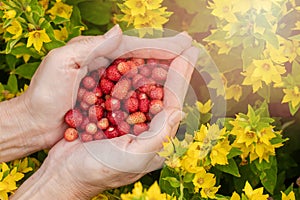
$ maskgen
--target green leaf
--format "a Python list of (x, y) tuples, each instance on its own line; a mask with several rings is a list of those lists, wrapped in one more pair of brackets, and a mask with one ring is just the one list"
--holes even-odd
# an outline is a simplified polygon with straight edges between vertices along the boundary
[(207, 32), (210, 29), (208, 28), (215, 25), (215, 21), (214, 16), (210, 14), (210, 10), (206, 9), (203, 9), (202, 11), (197, 14), (196, 14), (191, 23), (189, 27), (188, 32), (191, 33)]
[(27, 45), (21, 45), (23, 46), (18, 46), (13, 48), (11, 52), (11, 54), (16, 55), (14, 56), (20, 55), (27, 54), (35, 58), (40, 58), (41, 56), (35, 51), (31, 49), (33, 48), (29, 48), (25, 46)]
[[(198, 13), (199, 12), (199, 8), (201, 8), (201, 12), (203, 10), (205, 10), (206, 6), (206, 0), (184, 0), (186, 1), (179, 0), (175, 0), (177, 5), (183, 8), (190, 14)], [(202, 20), (203, 20), (202, 18), (200, 22), (199, 20), (198, 23), (203, 22)]]
[(180, 181), (174, 177), (166, 177), (162, 179), (165, 180), (169, 182), (172, 187), (176, 188), (180, 187)]
[(6, 62), (9, 67), (9, 68), (11, 71), (15, 69), (16, 64), (18, 61), (18, 59), (14, 56), (9, 54), (5, 56)]
[(173, 177), (177, 179), (179, 179), (179, 177), (177, 173), (176, 173), (168, 167), (166, 166), (165, 165), (161, 171), (159, 182), (159, 185), (162, 191), (162, 192), (166, 193), (170, 195), (174, 195), (179, 196), (180, 193), (179, 188), (176, 188), (172, 187), (170, 183), (166, 180), (164, 180), (164, 178), (169, 177)]
[(65, 45), (65, 43), (61, 41), (56, 40), (52, 40), (52, 41), (48, 43), (44, 43), (44, 47), (48, 50), (46, 51), (50, 51), (51, 50)]
[(296, 114), (300, 107), (300, 103), (295, 107), (293, 107), (291, 102), (289, 102), (288, 104), (289, 106), (289, 108), (291, 115), (295, 116), (294, 115)]
[(20, 66), (15, 70), (15, 74), (19, 75), (25, 78), (30, 80), (38, 67), (40, 63), (41, 62), (35, 62), (33, 63), (27, 63)]
[(261, 173), (260, 178), (262, 184), (267, 191), (272, 195), (275, 188), (277, 180), (277, 170), (278, 172), (277, 165), (277, 161), (275, 156), (273, 156), (269, 158), (270, 162), (270, 168), (267, 169), (263, 171), (265, 173)]
[(266, 29), (268, 30), (265, 30), (265, 31), (262, 38), (264, 39), (275, 48), (279, 48), (279, 42), (276, 34), (270, 30)]
[(192, 182), (193, 178), (194, 178), (194, 174), (190, 173), (186, 173), (183, 179), (184, 182), (187, 183)]
[(227, 156), (228, 159), (230, 159), (236, 156), (238, 156), (242, 154), (242, 151), (238, 148), (235, 147), (231, 148), (231, 149), (228, 155)]
[(233, 180), (234, 186), (237, 192), (240, 193), (243, 189), (246, 182), (247, 181), (254, 187), (258, 184), (260, 180), (258, 174), (253, 172), (254, 170), (251, 169), (251, 163), (249, 166), (249, 164), (240, 167), (239, 172), (242, 175), (239, 177), (233, 177)]
[(300, 41), (300, 34), (296, 35), (289, 37), (290, 40)]
[(92, 0), (88, 1), (85, 1), (78, 4), (78, 6), (80, 10), (82, 18), (87, 21), (97, 25), (104, 25), (109, 23), (110, 22), (111, 14), (111, 9), (112, 5), (110, 1), (105, 1), (105, 2), (97, 0)]
[(10, 92), (15, 94), (16, 93), (18, 92), (18, 82), (15, 74), (11, 74), (9, 77), (7, 84), (7, 88)]
[(54, 25), (55, 23), (56, 25), (65, 23), (69, 21), (70, 20), (62, 17), (56, 16), (54, 20), (53, 21)]
[(216, 165), (215, 167), (219, 170), (226, 173), (230, 174), (237, 177), (238, 177), (242, 176), (240, 175), (238, 167), (234, 159), (230, 159), (229, 158), (228, 163), (227, 165)]

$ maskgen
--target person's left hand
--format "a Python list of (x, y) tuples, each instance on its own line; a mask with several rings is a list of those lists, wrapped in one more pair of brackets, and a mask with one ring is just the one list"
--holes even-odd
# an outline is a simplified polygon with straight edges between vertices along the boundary
[(152, 120), (150, 124), (150, 129), (138, 136), (126, 135), (112, 139), (108, 139), (83, 143), (78, 139), (73, 142), (67, 142), (63, 140), (56, 144), (50, 151), (48, 156), (39, 170), (22, 185), (12, 197), (12, 199), (74, 199), (88, 199), (102, 191), (113, 188), (129, 184), (137, 180), (146, 173), (157, 169), (161, 167), (164, 160), (156, 153), (161, 150), (163, 141), (169, 138), (174, 137), (178, 128), (182, 115), (182, 105), (198, 55), (198, 49), (191, 47), (186, 50), (171, 63), (167, 79), (164, 88), (165, 92), (164, 105), (164, 110), (157, 114)]

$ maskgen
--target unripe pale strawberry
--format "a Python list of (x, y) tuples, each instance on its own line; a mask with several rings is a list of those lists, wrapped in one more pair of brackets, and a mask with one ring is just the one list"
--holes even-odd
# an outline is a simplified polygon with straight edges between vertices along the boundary
[(96, 87), (96, 82), (93, 77), (89, 76), (87, 76), (83, 78), (82, 83), (82, 84), (86, 89), (90, 90)]
[(83, 143), (84, 142), (88, 142), (93, 140), (93, 135), (89, 134), (85, 132), (81, 134), (80, 137)]
[(103, 93), (106, 94), (110, 94), (114, 86), (114, 83), (111, 81), (105, 78), (102, 78), (100, 81), (100, 87)]
[(121, 74), (118, 70), (116, 65), (112, 65), (107, 68), (105, 74), (106, 72), (106, 77), (112, 81), (116, 82), (120, 80), (118, 79), (120, 79), (122, 75)]
[(154, 115), (160, 112), (161, 110), (162, 112), (163, 106), (163, 102), (160, 100), (151, 100), (149, 106), (149, 112)]
[(80, 111), (76, 109), (72, 109), (70, 110), (65, 114), (64, 119), (65, 121), (69, 126), (74, 128), (79, 127), (83, 120), (83, 117)]
[(81, 101), (79, 106), (81, 110), (85, 110), (85, 111), (89, 109), (90, 105), (84, 101)]
[(133, 124), (142, 123), (146, 121), (146, 117), (144, 113), (142, 112), (138, 112), (140, 111), (136, 112), (135, 112), (129, 115), (126, 120), (127, 123), (132, 125)]
[(95, 93), (88, 91), (84, 94), (83, 99), (83, 101), (90, 105), (92, 105), (96, 103), (97, 101), (97, 95), (96, 97)]
[(118, 136), (119, 136), (119, 132), (118, 131), (115, 127), (111, 126), (107, 128), (104, 133), (105, 134), (107, 138), (114, 138)]
[(117, 66), (117, 68), (120, 73), (120, 74), (124, 75), (125, 74), (131, 70), (131, 68), (127, 62), (120, 62)]
[(158, 65), (159, 64), (159, 60), (151, 58), (149, 59), (147, 59), (147, 64), (152, 65)]
[(134, 135), (138, 135), (148, 130), (149, 128), (148, 124), (144, 123), (137, 123), (139, 124), (135, 124), (133, 127), (133, 131)]
[(104, 110), (102, 106), (96, 105), (94, 105), (90, 107), (88, 112), (88, 116), (90, 120), (90, 121), (95, 122), (96, 122), (102, 118), (104, 114)]
[(136, 98), (132, 98), (132, 97), (130, 98), (126, 100), (125, 99), (124, 105), (124, 109), (125, 107), (126, 111), (131, 112), (129, 113), (136, 112), (138, 110), (139, 104), (138, 99)]
[(95, 134), (97, 131), (97, 125), (94, 123), (88, 123), (85, 128), (85, 131), (89, 134)]
[(123, 78), (125, 79), (122, 79), (118, 82), (116, 84), (112, 90), (111, 95), (116, 98), (120, 99), (124, 99), (126, 96), (131, 86), (131, 84), (130, 80)]
[(131, 61), (135, 63), (136, 66), (141, 66), (145, 64), (145, 60), (141, 58), (132, 58)]
[(115, 111), (120, 109), (120, 101), (118, 99), (112, 97), (108, 98), (105, 102), (105, 109), (108, 111)]
[(74, 128), (67, 128), (64, 133), (64, 136), (65, 140), (70, 142), (76, 140), (78, 137), (78, 131)]
[(100, 129), (104, 130), (108, 128), (109, 126), (109, 120), (106, 118), (101, 118), (97, 123), (97, 127)]
[(77, 97), (77, 101), (82, 101), (84, 95), (87, 90), (85, 88), (81, 87), (78, 89)]

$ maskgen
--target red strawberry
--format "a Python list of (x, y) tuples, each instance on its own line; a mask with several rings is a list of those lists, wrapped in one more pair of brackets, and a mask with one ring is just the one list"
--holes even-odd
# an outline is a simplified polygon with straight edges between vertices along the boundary
[(131, 113), (134, 112), (136, 112), (138, 110), (139, 104), (138, 99), (136, 98), (132, 98), (132, 97), (128, 99), (124, 102), (124, 106), (127, 111)]
[(139, 92), (137, 96), (137, 97), (139, 100), (144, 99), (148, 99), (148, 97), (146, 93), (140, 92)]
[(107, 115), (106, 116), (110, 124), (115, 125), (118, 123), (115, 121), (116, 114), (113, 112), (107, 112)]
[(119, 136), (119, 132), (118, 131), (115, 127), (111, 126), (105, 130), (104, 134), (105, 134), (107, 138), (113, 138)]
[(102, 78), (100, 81), (100, 87), (103, 93), (106, 94), (110, 94), (114, 86), (114, 83), (111, 81), (105, 78)]
[(162, 87), (157, 87), (155, 88), (151, 90), (150, 90), (148, 94), (149, 94), (150, 99), (155, 99), (162, 100), (164, 95), (164, 91)]
[(85, 132), (83, 133), (82, 133), (80, 137), (83, 142), (88, 142), (93, 140), (93, 135), (89, 134)]
[(87, 90), (85, 88), (81, 87), (78, 89), (77, 97), (77, 101), (81, 101), (82, 100), (84, 95)]
[(65, 114), (64, 119), (67, 124), (71, 127), (75, 128), (79, 126), (82, 122), (83, 121), (83, 117), (80, 111), (76, 109), (72, 109), (70, 110)]
[(130, 131), (130, 126), (127, 122), (123, 121), (122, 120), (119, 124), (118, 122), (118, 131), (120, 135), (124, 135), (129, 133)]
[(132, 78), (136, 75), (138, 74), (138, 70), (137, 66), (134, 62), (130, 61), (125, 62), (130, 66), (130, 71), (127, 72), (126, 75), (128, 78)]
[(168, 74), (167, 70), (166, 70), (163, 68), (159, 67), (155, 67), (152, 71), (152, 75), (151, 76), (154, 80), (158, 82), (165, 81), (167, 77), (167, 72)]
[(96, 105), (94, 105), (90, 107), (88, 112), (88, 116), (90, 120), (91, 121), (96, 122), (102, 118), (104, 114), (104, 110), (102, 106)]
[(104, 130), (108, 128), (109, 126), (109, 122), (107, 118), (101, 118), (97, 123), (98, 128)]
[(64, 133), (64, 137), (66, 141), (70, 142), (73, 141), (78, 138), (78, 131), (74, 128), (67, 128)]
[(93, 77), (89, 76), (85, 76), (82, 81), (83, 86), (87, 89), (89, 90), (95, 88), (96, 84), (96, 82)]
[(133, 90), (130, 90), (127, 94), (125, 98), (126, 99), (131, 98), (129, 97), (133, 98), (137, 98), (137, 92)]
[(131, 114), (130, 114), (126, 120), (128, 124), (133, 124), (142, 123), (146, 121), (146, 117), (144, 113), (142, 112), (135, 112)]
[(146, 66), (143, 66), (139, 67), (139, 74), (143, 75), (143, 76), (147, 77), (151, 75), (151, 71), (150, 67)]
[(105, 106), (106, 110), (111, 111), (115, 111), (120, 109), (120, 101), (118, 99), (111, 97), (109, 98), (105, 101)]
[(147, 64), (154, 65), (158, 65), (159, 64), (159, 60), (155, 59), (147, 59)]
[(137, 123), (139, 124), (135, 124), (133, 127), (133, 131), (134, 135), (138, 135), (148, 130), (149, 128), (149, 126), (145, 123)]
[(95, 93), (87, 91), (84, 95), (83, 97), (83, 101), (90, 105), (92, 105), (96, 103), (97, 101), (97, 97)]
[(89, 134), (95, 134), (97, 131), (97, 125), (94, 123), (88, 123), (85, 128), (85, 131)]
[(81, 131), (82, 130), (85, 130), (86, 125), (89, 123), (90, 123), (90, 121), (88, 117), (84, 117), (82, 122), (80, 126)]
[(114, 120), (117, 124), (118, 123), (125, 120), (128, 116), (128, 114), (126, 112), (118, 110), (118, 111), (113, 112), (114, 114), (113, 113)]
[(121, 77), (122, 76), (118, 70), (116, 65), (113, 65), (109, 66), (106, 70), (106, 77), (112, 81), (119, 81), (119, 80)]
[(160, 100), (151, 100), (149, 105), (149, 109), (150, 113), (155, 115), (156, 114), (160, 112), (163, 108), (163, 102)]
[(115, 59), (112, 64), (114, 65), (118, 65), (119, 63), (126, 62), (126, 59), (124, 58), (117, 58), (119, 59)]
[(123, 79), (116, 83), (116, 84), (113, 89), (111, 94), (112, 94), (113, 97), (120, 99), (124, 99), (126, 96), (131, 86), (131, 84), (130, 80), (123, 78), (125, 79)]
[(145, 77), (140, 74), (138, 74), (136, 75), (132, 78), (132, 85), (134, 89), (136, 89), (140, 86), (138, 84), (140, 83), (138, 82), (141, 78)]
[(95, 87), (93, 90), (93, 91), (98, 98), (100, 98), (102, 96), (102, 92), (100, 88), (99, 87)]
[(131, 68), (127, 62), (120, 62), (117, 66), (117, 68), (120, 73), (120, 74), (124, 75), (125, 74), (131, 70)]
[(145, 64), (145, 60), (140, 58), (132, 58), (131, 61), (135, 63), (136, 66), (141, 66)]
[[(99, 78), (100, 78), (104, 75), (106, 68), (104, 67), (102, 67), (97, 70)], [(98, 80), (100, 79), (96, 79), (94, 80)]]
[(93, 135), (93, 139), (96, 140), (100, 140), (105, 138), (106, 137), (104, 133), (102, 132), (104, 131), (98, 131)]
[(147, 98), (143, 98), (145, 99), (140, 99), (139, 102), (139, 110), (142, 112), (147, 113), (149, 110), (149, 106), (150, 100)]

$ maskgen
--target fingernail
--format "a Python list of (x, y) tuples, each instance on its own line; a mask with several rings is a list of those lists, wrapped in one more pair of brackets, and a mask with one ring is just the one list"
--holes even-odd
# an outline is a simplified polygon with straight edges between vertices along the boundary
[(107, 38), (111, 38), (115, 36), (120, 34), (121, 32), (121, 30), (118, 24), (117, 24), (107, 32), (104, 34), (104, 37)]
[(185, 113), (180, 110), (175, 110), (170, 116), (168, 120), (168, 123), (171, 127), (175, 125), (181, 121), (185, 115)]

